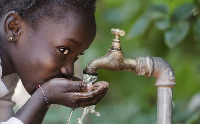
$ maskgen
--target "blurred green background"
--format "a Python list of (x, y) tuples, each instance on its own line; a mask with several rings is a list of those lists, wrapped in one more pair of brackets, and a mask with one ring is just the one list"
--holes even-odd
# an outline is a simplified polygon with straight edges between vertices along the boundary
[[(81, 63), (81, 67), (80, 71), (85, 68), (92, 59), (106, 54), (111, 45), (112, 40), (115, 36), (110, 33), (111, 28), (118, 28), (126, 31), (125, 37), (121, 37), (122, 48), (126, 57), (133, 59), (140, 56), (156, 56), (161, 57), (168, 61), (174, 69), (176, 77), (177, 86), (173, 90), (173, 99), (174, 103), (173, 116), (173, 124), (200, 124), (200, 55), (200, 16), (199, 12), (200, 6), (200, 0), (99, 0), (96, 5), (97, 7), (96, 13), (97, 31), (96, 37), (90, 48), (86, 51), (84, 56), (80, 58)], [(108, 81), (110, 85), (109, 90), (104, 98), (96, 105), (96, 110), (100, 112), (102, 116), (98, 117), (92, 114), (88, 114), (84, 121), (87, 124), (156, 124), (157, 89), (154, 85), (156, 81), (154, 77), (149, 78), (144, 76), (137, 76), (132, 72), (115, 72), (98, 69), (98, 80), (103, 80)], [(61, 106), (58, 109), (56, 106), (52, 106), (45, 118), (44, 124), (65, 124), (71, 109)], [(75, 124), (77, 118), (81, 116), (82, 109), (80, 108), (75, 110), (72, 116), (71, 124)]]

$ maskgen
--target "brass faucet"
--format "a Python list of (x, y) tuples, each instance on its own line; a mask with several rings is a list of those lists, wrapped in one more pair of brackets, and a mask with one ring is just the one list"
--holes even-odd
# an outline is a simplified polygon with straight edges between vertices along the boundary
[(123, 52), (121, 46), (120, 40), (120, 36), (124, 36), (125, 34), (126, 33), (122, 30), (118, 29), (111, 29), (111, 33), (114, 34), (115, 34), (115, 39), (113, 39), (112, 45), (108, 52), (105, 56), (97, 58), (91, 61), (86, 68), (86, 69), (83, 70), (83, 74), (84, 73), (92, 75), (96, 75), (97, 74), (97, 70), (98, 68), (102, 68), (107, 70), (116, 71), (135, 71), (135, 69), (136, 61), (132, 59), (126, 58), (124, 57)]
[(83, 73), (88, 81), (93, 82), (97, 79), (97, 69), (100, 68), (113, 71), (132, 71), (139, 75), (153, 76), (156, 77), (156, 84), (155, 84), (158, 88), (158, 94), (157, 115), (157, 124), (171, 124), (172, 114), (172, 88), (176, 85), (175, 81), (175, 77), (173, 69), (168, 62), (167, 62), (163, 59), (159, 57), (149, 57), (151, 56), (143, 57), (139, 57), (135, 59), (133, 59), (125, 58), (122, 50), (120, 40), (120, 36), (124, 36), (125, 34), (126, 33), (122, 30), (118, 29), (111, 29), (111, 33), (115, 35), (115, 39), (113, 39), (112, 45), (108, 52), (105, 56), (97, 58), (91, 61), (88, 65), (83, 71)]

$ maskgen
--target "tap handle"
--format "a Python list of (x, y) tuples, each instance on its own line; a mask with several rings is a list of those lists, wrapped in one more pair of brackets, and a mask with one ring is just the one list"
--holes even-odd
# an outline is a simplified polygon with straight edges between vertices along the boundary
[(115, 35), (115, 39), (113, 39), (112, 46), (111, 45), (111, 50), (114, 50), (121, 51), (121, 45), (120, 40), (120, 36), (124, 36), (125, 35), (125, 31), (118, 29), (113, 29), (115, 28), (111, 29), (111, 34), (114, 34)]
[(114, 34), (118, 36), (124, 36), (125, 35), (125, 31), (118, 29), (113, 29), (115, 28), (111, 29), (111, 34)]

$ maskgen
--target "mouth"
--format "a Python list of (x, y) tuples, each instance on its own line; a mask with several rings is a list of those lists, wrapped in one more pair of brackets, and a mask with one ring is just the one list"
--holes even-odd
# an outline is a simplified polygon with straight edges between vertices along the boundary
[(72, 77), (67, 80), (76, 81), (81, 81), (83, 80), (75, 76)]
[(57, 77), (53, 76), (55, 77), (51, 78), (41, 81), (34, 85), (35, 88), (38, 89), (38, 85), (41, 85), (50, 80), (54, 78), (64, 78), (71, 81), (81, 81), (83, 80), (78, 77), (74, 76), (70, 78), (64, 77), (59, 76), (61, 77)]
[[(35, 90), (34, 90), (34, 92), (39, 88), (39, 84), (40, 86), (51, 79), (48, 80), (42, 80), (42, 81), (40, 81), (32, 86), (33, 86)], [(51, 78), (52, 79), (52, 78)]]

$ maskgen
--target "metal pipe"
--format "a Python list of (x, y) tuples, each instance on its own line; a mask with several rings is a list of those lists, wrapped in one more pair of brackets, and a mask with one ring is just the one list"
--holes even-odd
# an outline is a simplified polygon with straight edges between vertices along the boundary
[(156, 84), (154, 84), (158, 87), (157, 106), (157, 124), (171, 124), (172, 122), (172, 118), (173, 100), (172, 102), (173, 95), (172, 88), (176, 85), (175, 80), (175, 75), (173, 69), (164, 59), (156, 57), (153, 57), (154, 65), (154, 70), (152, 74), (152, 75), (156, 77)]
[(171, 119), (172, 117), (172, 107), (173, 109), (172, 100), (172, 88), (166, 87), (158, 87), (157, 100), (157, 124), (171, 124), (172, 122), (171, 123), (172, 119)]
[(122, 30), (116, 29), (117, 30), (113, 29), (110, 31), (116, 35), (117, 35), (115, 40), (114, 38), (111, 48), (105, 56), (92, 60), (88, 65), (83, 71), (84, 74), (93, 75), (97, 75), (97, 69), (101, 68), (103, 69), (115, 71), (132, 71), (139, 75), (153, 76), (156, 77), (156, 84), (154, 84), (158, 87), (157, 106), (157, 124), (171, 124), (172, 118), (172, 88), (176, 85), (175, 82), (175, 77), (174, 72), (171, 66), (164, 59), (157, 57), (148, 57), (150, 56), (144, 57), (139, 57), (135, 59), (131, 59), (125, 58), (121, 49), (120, 41), (119, 39), (120, 31), (122, 32)]
[(157, 57), (140, 57), (136, 59), (138, 63), (138, 64), (136, 67), (137, 72), (136, 73), (137, 75), (141, 75), (152, 76), (156, 77), (156, 81), (157, 91), (157, 124), (171, 124), (172, 122), (172, 118), (173, 100), (172, 102), (173, 95), (172, 88), (176, 85), (175, 81), (175, 77), (173, 69), (169, 64), (169, 63), (164, 60), (164, 59)]

